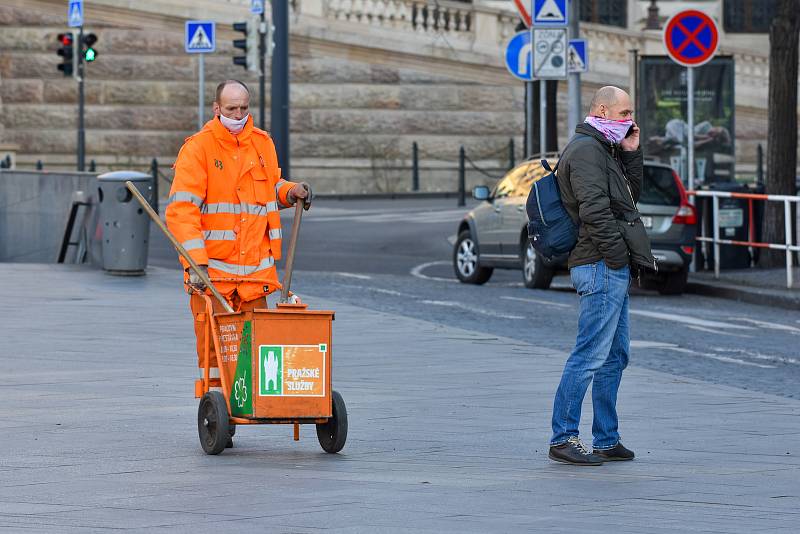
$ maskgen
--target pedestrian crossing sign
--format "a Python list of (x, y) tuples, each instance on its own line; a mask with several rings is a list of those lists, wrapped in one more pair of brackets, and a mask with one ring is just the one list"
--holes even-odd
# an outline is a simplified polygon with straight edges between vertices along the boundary
[(79, 27), (83, 26), (83, 0), (71, 0), (68, 5), (68, 27)]
[(212, 21), (187, 21), (185, 25), (185, 51), (188, 53), (209, 53), (215, 51), (215, 23)]
[(584, 39), (570, 39), (567, 55), (567, 68), (569, 73), (579, 73), (588, 72), (588, 42)]

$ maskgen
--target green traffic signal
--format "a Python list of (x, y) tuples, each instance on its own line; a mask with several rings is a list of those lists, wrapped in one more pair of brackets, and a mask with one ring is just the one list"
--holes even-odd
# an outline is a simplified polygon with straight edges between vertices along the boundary
[(82, 51), (84, 60), (87, 62), (94, 62), (97, 56), (97, 51), (93, 47), (98, 39), (95, 33), (90, 33), (83, 36), (83, 49)]

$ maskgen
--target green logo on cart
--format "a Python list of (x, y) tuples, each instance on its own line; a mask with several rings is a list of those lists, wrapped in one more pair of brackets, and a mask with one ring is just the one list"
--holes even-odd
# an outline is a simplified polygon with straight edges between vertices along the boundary
[(250, 321), (246, 321), (243, 326), (241, 340), (236, 369), (230, 395), (230, 400), (231, 414), (235, 416), (252, 415), (251, 368), (251, 334), (252, 326)]
[(259, 396), (282, 395), (283, 361), (283, 347), (279, 346), (259, 346)]

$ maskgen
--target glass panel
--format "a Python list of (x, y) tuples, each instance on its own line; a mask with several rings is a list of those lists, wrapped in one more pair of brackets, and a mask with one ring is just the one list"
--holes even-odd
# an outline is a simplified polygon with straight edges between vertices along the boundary
[(642, 204), (661, 205), (671, 205), (678, 206), (680, 203), (680, 194), (671, 169), (660, 167), (645, 165), (644, 170), (642, 189), (639, 202)]
[[(510, 171), (497, 185), (493, 194), (494, 198), (527, 196), (532, 186), (533, 182), (543, 177), (547, 173), (538, 161), (529, 161), (521, 164)], [(555, 165), (554, 161), (549, 164)]]
[(723, 5), (723, 23), (725, 31), (732, 33), (768, 33), (771, 22), (777, 11), (777, 6), (778, 0), (724, 0)]

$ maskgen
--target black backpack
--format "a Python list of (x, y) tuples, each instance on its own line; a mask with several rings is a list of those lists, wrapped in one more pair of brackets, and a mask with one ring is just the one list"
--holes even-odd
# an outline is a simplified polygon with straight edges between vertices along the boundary
[(542, 159), (541, 164), (548, 174), (534, 183), (529, 193), (526, 204), (526, 208), (528, 219), (528, 235), (533, 247), (543, 256), (549, 259), (569, 253), (576, 246), (578, 235), (578, 227), (566, 211), (563, 205), (556, 175), (559, 161), (552, 170), (547, 160)]

